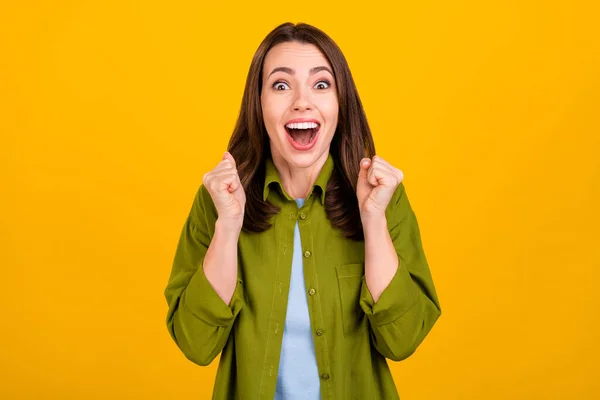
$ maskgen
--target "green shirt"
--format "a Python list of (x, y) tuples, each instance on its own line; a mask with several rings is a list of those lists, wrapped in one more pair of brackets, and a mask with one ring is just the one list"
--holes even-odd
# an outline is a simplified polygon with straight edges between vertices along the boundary
[(201, 184), (182, 230), (175, 256), (170, 278), (164, 293), (168, 303), (167, 326), (174, 341), (187, 358), (198, 365), (209, 365), (222, 350), (214, 387), (213, 399), (274, 399), (290, 281), (295, 224), (299, 224), (303, 255), (305, 285), (316, 356), (321, 382), (321, 399), (399, 399), (386, 359), (397, 361), (408, 358), (417, 348), (442, 313), (421, 242), (418, 224), (402, 183), (397, 188), (386, 210), (388, 228), (399, 259), (398, 271), (375, 304), (364, 279), (365, 244), (345, 238), (340, 230), (330, 224), (324, 209), (325, 190), (335, 164), (330, 154), (302, 207), (284, 191), (278, 172), (270, 158), (266, 160), (264, 197), (282, 209), (272, 220), (273, 226), (261, 233), (240, 232), (238, 243), (238, 282), (229, 306), (218, 296), (203, 272), (202, 264), (213, 235), (218, 214), (207, 189)]

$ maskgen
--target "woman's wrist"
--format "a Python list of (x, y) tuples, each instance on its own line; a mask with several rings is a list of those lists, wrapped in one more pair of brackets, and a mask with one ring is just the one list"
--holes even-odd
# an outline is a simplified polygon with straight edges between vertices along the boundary
[(232, 236), (239, 237), (243, 224), (243, 220), (240, 221), (236, 220), (230, 220), (226, 219), (218, 218), (215, 224), (215, 231), (219, 231), (222, 234), (226, 236)]

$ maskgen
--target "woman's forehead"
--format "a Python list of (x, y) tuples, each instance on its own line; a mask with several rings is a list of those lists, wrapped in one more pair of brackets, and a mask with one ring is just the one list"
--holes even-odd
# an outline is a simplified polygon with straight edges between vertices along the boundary
[(281, 67), (287, 67), (296, 70), (296, 69), (309, 71), (312, 68), (323, 65), (331, 67), (326, 58), (317, 46), (311, 44), (295, 42), (285, 42), (277, 45), (270, 49), (265, 57), (264, 66), (264, 73), (269, 74), (274, 68)]

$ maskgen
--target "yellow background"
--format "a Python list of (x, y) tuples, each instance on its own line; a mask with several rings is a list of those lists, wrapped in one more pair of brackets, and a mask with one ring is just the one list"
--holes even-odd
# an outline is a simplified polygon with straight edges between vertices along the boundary
[(423, 241), (444, 313), (414, 356), (391, 366), (402, 399), (597, 399), (600, 395), (599, 367), (600, 167), (600, 51), (597, 8), (589, 1), (448, 1), (394, 2), (394, 6), (351, 5), (346, 2), (269, 2), (269, 3), (114, 1), (5, 1), (0, 8), (0, 262), (1, 268), (0, 399), (209, 399), (218, 362), (204, 368), (192, 364), (179, 351), (165, 329), (166, 303), (163, 295), (180, 230), (204, 173), (219, 163), (235, 122), (250, 61), (261, 39), (281, 21), (308, 22), (326, 31), (340, 46), (348, 59), (373, 131), (378, 154), (404, 171), (407, 190), (421, 227)]

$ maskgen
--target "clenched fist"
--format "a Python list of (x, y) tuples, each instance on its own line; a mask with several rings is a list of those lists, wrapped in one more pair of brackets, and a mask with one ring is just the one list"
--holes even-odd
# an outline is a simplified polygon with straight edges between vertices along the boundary
[(241, 228), (244, 217), (246, 198), (245, 192), (238, 175), (234, 158), (229, 152), (225, 152), (221, 162), (212, 170), (203, 175), (203, 183), (211, 196), (218, 213), (218, 219), (228, 224)]

